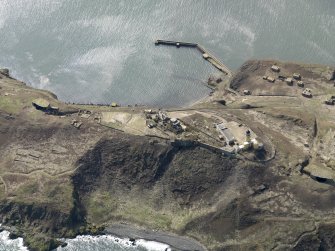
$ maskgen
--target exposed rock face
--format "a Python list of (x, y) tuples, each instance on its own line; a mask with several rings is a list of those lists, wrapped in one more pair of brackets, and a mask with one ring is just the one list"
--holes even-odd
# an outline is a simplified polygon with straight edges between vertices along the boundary
[(198, 147), (186, 147), (182, 148), (173, 146), (168, 142), (160, 142), (152, 145), (149, 138), (130, 136), (127, 137), (100, 141), (95, 148), (90, 151), (82, 158), (78, 162), (78, 168), (73, 178), (73, 183), (80, 194), (86, 195), (98, 188), (125, 193), (127, 193), (135, 187), (141, 191), (155, 188), (164, 189), (166, 194), (159, 195), (163, 199), (169, 195), (176, 198), (179, 197), (190, 200), (195, 200), (204, 199), (205, 194), (216, 190), (219, 185), (225, 182), (232, 172), (234, 167), (238, 164), (238, 160), (230, 160), (208, 150)]
[(250, 76), (251, 76), (253, 72), (257, 71), (260, 67), (261, 62), (259, 61), (246, 61), (240, 68), (240, 69), (237, 74), (236, 73), (230, 83), (230, 87), (235, 90), (239, 88), (239, 87), (243, 82), (246, 79)]

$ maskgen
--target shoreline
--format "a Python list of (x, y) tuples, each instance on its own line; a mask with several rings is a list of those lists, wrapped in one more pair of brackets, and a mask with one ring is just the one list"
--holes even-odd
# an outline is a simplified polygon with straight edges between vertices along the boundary
[[(108, 153), (114, 150), (119, 150), (117, 143), (124, 147), (117, 154), (133, 165), (116, 164), (115, 167), (125, 172), (118, 178), (122, 183), (115, 185), (115, 189), (123, 188), (123, 182), (128, 182), (135, 178), (127, 173), (133, 171), (133, 166), (138, 165), (138, 162), (133, 160), (134, 154), (141, 157), (146, 155), (154, 149), (156, 142), (149, 138), (144, 140), (135, 133), (127, 132), (121, 134), (102, 129), (98, 126), (93, 116), (84, 124), (81, 131), (71, 127), (71, 123), (72, 119), (80, 119), (80, 114), (61, 118), (54, 116), (47, 116), (33, 108), (30, 101), (34, 98), (45, 98), (56, 105), (60, 109), (66, 111), (71, 108), (86, 109), (86, 105), (75, 104), (72, 106), (56, 100), (54, 95), (47, 91), (41, 90), (37, 90), (14, 79), (10, 80), (8, 76), (1, 74), (0, 75), (4, 80), (0, 81), (1, 96), (6, 101), (1, 104), (0, 118), (5, 124), (0, 128), (5, 143), (13, 141), (15, 145), (7, 144), (4, 149), (9, 149), (5, 156), (8, 156), (8, 166), (5, 165), (2, 175), (4, 175), (3, 185), (4, 197), (2, 208), (3, 223), (9, 226), (14, 226), (21, 232), (25, 242), (25, 245), (33, 250), (49, 250), (46, 245), (59, 245), (58, 241), (60, 236), (73, 238), (87, 233), (87, 237), (98, 235), (114, 237), (125, 239), (129, 242), (142, 240), (155, 242), (167, 245), (173, 250), (195, 250), (204, 251), (210, 249), (225, 247), (232, 244), (226, 242), (225, 236), (220, 235), (217, 242), (211, 238), (216, 231), (221, 231), (221, 228), (211, 228), (212, 224), (222, 224), (221, 218), (212, 217), (212, 211), (207, 211), (207, 209), (212, 209), (213, 203), (212, 199), (204, 200), (209, 203), (202, 207), (192, 215), (179, 214), (180, 220), (183, 220), (182, 225), (177, 225), (179, 229), (185, 229), (185, 231), (179, 231), (170, 228), (176, 213), (172, 210), (168, 210), (168, 214), (164, 211), (149, 205), (149, 211), (146, 207), (141, 211), (137, 209), (148, 201), (144, 200), (140, 206), (137, 199), (139, 190), (131, 190), (130, 192), (134, 197), (125, 198), (130, 201), (129, 203), (131, 210), (124, 212), (120, 211), (125, 207), (120, 208), (114, 215), (114, 210), (105, 209), (104, 203), (112, 208), (117, 203), (128, 206), (125, 200), (121, 200), (121, 195), (116, 195), (115, 198), (109, 194), (112, 188), (105, 188), (109, 181), (103, 178), (114, 175), (114, 170), (110, 170), (108, 167), (113, 159), (108, 156), (101, 162), (102, 153)], [(200, 124), (204, 128), (206, 122), (209, 128), (211, 127), (212, 121), (207, 122), (210, 114), (214, 114), (213, 119), (229, 119), (233, 116), (232, 120), (250, 127), (258, 128), (259, 135), (264, 135), (261, 139), (269, 140), (275, 137), (281, 140), (277, 142), (278, 148), (282, 154), (275, 160), (279, 164), (291, 169), (283, 170), (280, 170), (272, 176), (264, 178), (262, 177), (258, 180), (254, 180), (254, 174), (258, 174), (266, 165), (246, 165), (245, 160), (252, 161), (251, 159), (243, 158), (234, 163), (228, 158), (222, 158), (218, 159), (216, 154), (212, 152), (208, 153), (208, 162), (213, 164), (202, 166), (200, 161), (203, 161), (202, 153), (193, 149), (189, 152), (176, 150), (175, 156), (180, 156), (177, 162), (167, 165), (172, 171), (163, 173), (159, 178), (164, 177), (164, 184), (169, 190), (169, 194), (164, 196), (153, 194), (148, 195), (154, 196), (158, 203), (168, 203), (175, 198), (177, 202), (178, 197), (167, 197), (174, 194), (175, 188), (179, 189), (179, 184), (184, 184), (184, 177), (189, 176), (189, 173), (198, 173), (206, 168), (206, 173), (202, 176), (198, 176), (205, 182), (200, 184), (209, 187), (215, 184), (214, 192), (221, 193), (222, 189), (232, 184), (221, 180), (211, 177), (217, 177), (218, 171), (217, 166), (219, 164), (225, 168), (219, 171), (222, 176), (227, 175), (227, 170), (235, 170), (233, 174), (226, 176), (229, 178), (247, 167), (246, 178), (246, 186), (254, 192), (246, 198), (247, 202), (252, 201), (257, 202), (256, 195), (270, 191), (276, 194), (281, 194), (269, 185), (269, 179), (276, 179), (283, 176), (288, 177), (288, 185), (292, 176), (295, 182), (296, 180), (294, 175), (301, 174), (291, 170), (292, 162), (297, 168), (302, 166), (300, 156), (304, 157), (307, 150), (313, 153), (313, 148), (308, 144), (309, 140), (304, 146), (288, 143), (290, 148), (286, 149), (287, 143), (287, 127), (293, 128), (289, 135), (293, 139), (299, 137), (302, 132), (315, 130), (315, 125), (317, 126), (317, 130), (324, 131), (330, 128), (329, 124), (334, 122), (330, 119), (328, 124), (318, 123), (316, 119), (320, 120), (324, 117), (318, 117), (314, 107), (319, 108), (318, 112), (323, 110), (327, 112), (331, 111), (331, 107), (324, 104), (325, 98), (335, 94), (333, 79), (327, 80), (324, 74), (325, 65), (317, 69), (302, 68), (298, 65), (281, 64), (276, 61), (248, 61), (243, 65), (242, 70), (236, 73), (234, 87), (241, 93), (244, 88), (248, 88), (252, 91), (253, 95), (249, 96), (239, 95), (231, 98), (231, 93), (227, 94), (228, 86), (229, 82), (225, 80), (220, 85), (213, 97), (206, 96), (189, 106), (194, 106), (195, 113), (199, 110), (200, 118), (190, 119), (190, 123), (194, 122)], [(39, 193), (37, 197), (35, 191), (17, 189), (16, 184), (13, 185), (10, 178), (18, 177), (27, 170), (17, 170), (20, 172), (14, 172), (12, 162), (17, 159), (7, 154), (13, 152), (13, 156), (19, 155), (18, 160), (24, 160), (22, 156), (42, 164), (36, 164), (42, 171), (47, 173), (51, 172), (53, 179), (59, 183), (49, 185), (46, 180), (44, 181), (47, 189), (52, 189), (57, 188), (55, 198), (69, 198), (73, 200), (74, 204), (60, 203), (56, 201), (48, 207), (44, 207), (44, 202), (50, 202), (49, 194), (41, 188), (37, 188)], [(270, 68), (275, 62), (282, 67), (283, 74), (293, 74), (293, 72), (300, 72), (310, 87), (317, 94), (312, 101), (301, 96), (301, 89), (296, 86), (290, 86), (280, 82), (274, 87), (278, 88), (273, 90), (273, 86), (265, 82), (258, 81), (267, 72), (271, 73)], [(58, 160), (52, 163), (58, 166), (65, 164), (58, 161), (59, 156), (68, 153), (66, 156), (71, 157), (80, 155), (82, 160), (88, 165), (80, 168), (71, 169), (75, 166), (70, 163), (65, 167), (70, 171), (54, 173), (54, 166), (42, 166), (46, 159), (48, 161)], [(192, 187), (199, 186), (199, 177), (185, 181), (190, 188), (185, 189), (185, 195), (189, 195), (180, 202), (188, 206), (191, 203), (197, 203), (199, 197), (195, 197), (190, 200), (191, 196), (198, 195), (198, 192)], [(219, 93), (225, 99), (232, 100), (237, 103), (219, 112), (220, 106), (209, 105), (207, 106), (196, 106), (197, 103), (201, 104), (212, 98), (215, 99)], [(52, 149), (59, 145), (60, 147), (54, 150), (46, 152), (41, 148), (36, 146), (32, 146), (25, 133), (28, 131), (30, 137), (38, 138), (45, 137), (37, 142)], [(35, 227), (36, 225), (49, 226), (49, 224), (57, 225), (59, 228), (52, 229), (52, 235), (48, 232), (44, 230), (40, 236), (35, 234), (40, 229)], [(131, 114), (139, 113), (143, 114), (142, 107), (140, 106), (136, 109), (132, 108), (122, 107), (117, 112), (123, 112)], [(63, 220), (72, 217), (73, 209), (77, 210), (78, 224), (74, 227)], [(145, 177), (140, 177), (136, 180), (135, 186), (141, 185), (147, 178), (153, 177), (156, 166), (150, 166), (152, 173), (148, 173)], [(103, 192), (100, 197), (96, 194), (92, 192), (87, 195), (85, 186), (93, 181), (95, 182), (94, 191)], [(250, 117), (250, 111), (243, 107), (250, 104), (250, 108), (257, 108), (256, 112), (261, 111), (260, 115), (263, 121), (257, 117), (255, 118)], [(230, 217), (230, 209), (227, 211), (228, 206), (215, 208), (216, 212), (225, 217)], [(164, 143), (158, 151), (157, 158), (164, 158), (169, 146)], [(106, 110), (111, 111), (115, 108), (102, 107), (92, 104), (92, 109), (93, 113), (102, 112)], [(22, 184), (22, 186), (30, 187), (35, 184), (34, 176), (30, 176), (33, 178), (22, 181), (18, 179)], [(95, 226), (96, 222), (101, 222), (104, 215), (109, 216), (105, 218), (112, 221), (105, 225), (105, 230), (99, 226)], [(283, 130), (273, 130), (277, 124), (271, 119), (276, 118), (285, 126)], [(325, 136), (316, 132), (316, 136), (312, 139), (319, 139), (324, 141), (327, 147), (331, 148), (331, 142), (328, 144), (324, 139)], [(74, 197), (73, 191), (80, 193), (80, 196), (88, 196), (87, 199), (92, 199), (94, 204), (90, 204), (81, 197)], [(73, 177), (74, 171), (77, 176), (68, 183), (64, 183), (63, 177)], [(22, 200), (15, 201), (5, 200), (13, 194)], [(28, 212), (38, 213), (42, 212), (44, 216), (33, 218)], [(277, 97), (278, 98), (259, 96), (265, 91)], [(100, 165), (96, 163), (101, 163), (104, 176), (96, 174)], [(49, 140), (51, 132), (55, 130), (54, 124), (56, 124), (56, 130), (62, 133), (52, 134), (53, 141)], [(83, 150), (75, 155), (71, 152), (74, 147)], [(290, 154), (295, 153), (291, 159), (281, 158), (286, 154)], [(301, 108), (305, 109), (310, 108), (304, 117), (302, 115)], [(188, 162), (189, 169), (184, 169), (184, 162), (185, 158)], [(103, 144), (99, 143), (102, 136), (108, 138)], [(164, 222), (158, 225), (156, 223), (161, 221), (160, 215), (164, 215)], [(224, 234), (234, 230), (234, 226), (225, 230)], [(150, 189), (155, 187), (157, 178), (150, 185)], [(154, 225), (163, 230), (150, 230), (150, 226), (155, 229)], [(254, 213), (247, 206), (245, 213)], [(86, 222), (85, 218), (88, 214), (91, 217), (89, 222)], [(297, 103), (292, 103), (292, 95), (297, 99)], [(180, 175), (175, 175), (179, 170), (186, 170)], [(257, 211), (256, 216), (267, 217)], [(15, 129), (22, 128), (22, 124), (26, 126), (20, 130), (18, 134)], [(59, 184), (64, 184), (65, 190), (61, 190)], [(236, 200), (242, 198), (243, 203), (244, 197), (243, 198), (236, 195)], [(284, 96), (278, 95), (283, 92), (288, 94)], [(71, 145), (66, 145), (71, 137)], [(242, 185), (236, 189), (246, 189)], [(105, 210), (95, 212), (95, 208)], [(295, 215), (288, 214), (287, 217), (295, 217)], [(40, 126), (43, 130), (34, 130)], [(291, 204), (289, 204), (286, 210), (290, 210)], [(233, 247), (245, 244), (233, 244)], [(21, 222), (17, 220), (17, 215), (19, 215)], [(246, 79), (239, 77), (248, 75)], [(81, 209), (89, 210), (89, 214)], [(86, 142), (87, 137), (92, 141)], [(234, 165), (233, 169), (226, 169)], [(264, 238), (268, 236), (264, 231)], [(9, 178), (7, 172), (12, 174)], [(174, 184), (174, 179), (179, 182)], [(308, 180), (303, 180), (304, 185)], [(206, 112), (208, 116), (202, 116)], [(32, 167), (27, 166), (28, 171)], [(293, 191), (296, 187), (290, 187)], [(200, 217), (197, 215), (203, 215), (206, 217)], [(26, 201), (28, 195), (30, 200)], [(283, 238), (285, 238), (285, 233), (283, 232)], [(165, 189), (165, 186), (158, 189)], [(20, 148), (20, 152), (15, 150)], [(146, 190), (151, 194), (151, 190)], [(260, 240), (264, 239), (261, 235)], [(9, 128), (15, 128), (10, 131)], [(268, 174), (274, 170), (271, 169)], [(142, 214), (148, 214), (143, 217)], [(182, 236), (183, 233), (188, 236)], [(274, 111), (270, 110), (275, 107)], [(125, 189), (124, 192), (130, 191)], [(281, 201), (273, 200), (280, 203)], [(145, 147), (145, 151), (141, 150)], [(126, 223), (127, 219), (131, 219)], [(88, 169), (92, 171), (87, 172)], [(206, 211), (199, 211), (203, 209)]]
[(168, 232), (150, 230), (145, 228), (140, 228), (132, 225), (126, 224), (114, 224), (105, 228), (103, 233), (108, 235), (112, 235), (119, 238), (126, 238), (133, 239), (137, 240), (142, 239), (146, 241), (153, 241), (155, 242), (169, 245), (172, 250), (181, 251), (193, 250), (202, 251), (208, 251), (205, 247), (197, 241), (185, 236), (181, 236)]

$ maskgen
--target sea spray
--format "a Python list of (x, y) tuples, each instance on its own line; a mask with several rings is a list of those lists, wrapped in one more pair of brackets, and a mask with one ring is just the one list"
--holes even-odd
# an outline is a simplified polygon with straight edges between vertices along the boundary
[(133, 241), (126, 239), (116, 237), (111, 235), (95, 236), (82, 235), (72, 239), (61, 239), (67, 243), (67, 247), (60, 247), (55, 250), (60, 251), (79, 251), (83, 250), (88, 251), (132, 251), (130, 250), (137, 251), (164, 251), (171, 250), (169, 245), (152, 241), (149, 241), (141, 239)]
[[(28, 248), (24, 246), (23, 242), (23, 238), (11, 239), (9, 238), (10, 232), (5, 230), (0, 233), (0, 251), (28, 251)], [(0, 225), (1, 227), (1, 223)]]

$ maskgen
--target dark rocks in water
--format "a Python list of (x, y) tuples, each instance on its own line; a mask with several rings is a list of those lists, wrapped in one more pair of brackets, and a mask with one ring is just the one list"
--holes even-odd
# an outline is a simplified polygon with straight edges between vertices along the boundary
[(9, 239), (13, 240), (19, 238), (20, 236), (18, 232), (19, 231), (14, 231), (16, 232), (10, 232), (9, 237)]
[(49, 250), (53, 250), (59, 247), (59, 246), (63, 247), (67, 246), (67, 243), (63, 242), (59, 240), (54, 239), (50, 239), (48, 244), (49, 248)]
[(129, 238), (129, 240), (134, 247), (136, 245), (136, 241), (135, 238)]

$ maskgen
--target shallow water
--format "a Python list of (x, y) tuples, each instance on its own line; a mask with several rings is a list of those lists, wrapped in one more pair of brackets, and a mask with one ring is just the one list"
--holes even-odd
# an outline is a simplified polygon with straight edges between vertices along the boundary
[(162, 106), (186, 105), (210, 92), (203, 84), (211, 73), (218, 72), (210, 64), (203, 60), (200, 53), (192, 49), (159, 46), (155, 47), (153, 41), (157, 39), (167, 39), (200, 43), (234, 70), (246, 60), (252, 58), (271, 58), (329, 64), (335, 64), (335, 2), (331, 0), (316, 1), (312, 0), (254, 0), (250, 1), (238, 0), (201, 0), (197, 1), (187, 0), (164, 1), (160, 0), (121, 0), (117, 1), (103, 0), (97, 1), (81, 0), (2, 0), (0, 7), (0, 29), (1, 33), (0, 48), (1, 52), (0, 65), (11, 68), (14, 76), (24, 80), (36, 87), (50, 90), (56, 93), (61, 100), (79, 102), (109, 103), (113, 101), (123, 104), (148, 104)]

